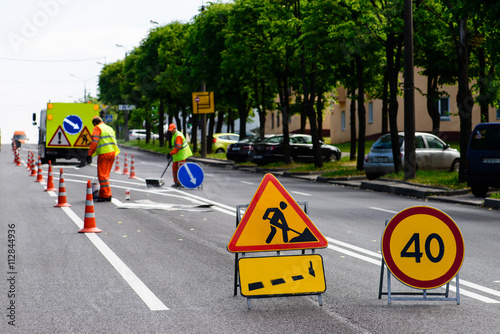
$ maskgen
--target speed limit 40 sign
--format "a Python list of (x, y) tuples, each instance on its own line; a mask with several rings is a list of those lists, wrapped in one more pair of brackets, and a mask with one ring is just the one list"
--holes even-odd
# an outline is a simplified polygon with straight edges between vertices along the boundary
[(464, 243), (460, 230), (452, 219), (445, 213), (432, 207), (419, 206), (407, 208), (395, 215), (386, 226), (382, 238), (382, 254), (387, 267), (396, 278), (403, 283), (418, 289), (430, 289), (439, 287), (447, 283), (456, 276), (460, 269), (464, 258)]

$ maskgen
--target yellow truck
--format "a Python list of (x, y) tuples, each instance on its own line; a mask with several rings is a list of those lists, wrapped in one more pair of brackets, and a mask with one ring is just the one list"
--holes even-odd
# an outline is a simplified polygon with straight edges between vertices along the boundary
[[(78, 159), (81, 165), (85, 165), (86, 157), (92, 140), (91, 136), (93, 129), (92, 120), (94, 116), (98, 116), (100, 109), (98, 104), (86, 103), (56, 103), (48, 102), (46, 109), (42, 109), (40, 113), (38, 151), (42, 164), (48, 163), (49, 159), (53, 164), (58, 159)], [(34, 123), (36, 126), (36, 112), (33, 116)]]

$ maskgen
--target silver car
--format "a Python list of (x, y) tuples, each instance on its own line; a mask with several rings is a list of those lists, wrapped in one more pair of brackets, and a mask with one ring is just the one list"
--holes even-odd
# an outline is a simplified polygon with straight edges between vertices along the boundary
[[(438, 137), (432, 134), (417, 132), (415, 134), (415, 143), (416, 163), (417, 169), (430, 169), (456, 171), (459, 169), (460, 152), (452, 148)], [(373, 180), (385, 174), (394, 172), (394, 166), (390, 134), (387, 134), (382, 136), (373, 144), (369, 153), (365, 156), (364, 165), (365, 173), (368, 179)], [(401, 159), (404, 164), (404, 133), (398, 133)]]

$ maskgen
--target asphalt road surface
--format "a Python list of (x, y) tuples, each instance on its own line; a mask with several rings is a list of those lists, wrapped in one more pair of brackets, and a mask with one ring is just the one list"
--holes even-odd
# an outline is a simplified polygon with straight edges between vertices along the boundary
[[(265, 175), (203, 165), (204, 180), (201, 188), (179, 190), (170, 187), (172, 176), (169, 169), (164, 176), (166, 183), (162, 188), (146, 188), (145, 178), (159, 178), (167, 163), (164, 157), (127, 149), (118, 156), (122, 171), (126, 152), (129, 171), (133, 154), (136, 180), (119, 172), (111, 172), (113, 199), (112, 203), (94, 203), (95, 223), (102, 233), (79, 233), (85, 222), (87, 181), (96, 178), (96, 163), (79, 169), (75, 162), (58, 162), (52, 167), (55, 187), (59, 187), (60, 172), (63, 168), (68, 208), (53, 207), (60, 200), (58, 191), (46, 191), (48, 166), (42, 165), (43, 182), (37, 182), (25, 167), (29, 149), (36, 154), (35, 145), (24, 144), (20, 152), (21, 166), (16, 166), (10, 146), (3, 145), (0, 155), (0, 249), (3, 258), (0, 273), (1, 333), (392, 333), (498, 333), (500, 326), (500, 279), (498, 254), (500, 250), (500, 213), (496, 210), (435, 202), (429, 203), (417, 199), (289, 178), (278, 178), (286, 191), (298, 202), (307, 202), (311, 220), (328, 241), (328, 247), (314, 251), (322, 257), (326, 290), (321, 296), (322, 307), (316, 295), (251, 299), (250, 310), (244, 295), (234, 293), (235, 255), (226, 250), (236, 226), (236, 206), (249, 204)], [(465, 254), (459, 276), (460, 301), (393, 300), (389, 305), (387, 295), (378, 298), (381, 268), (381, 240), (386, 220), (392, 219), (399, 211), (416, 206), (430, 206), (446, 213), (459, 227), (465, 246)], [(417, 257), (423, 262), (426, 256), (437, 261), (442, 259), (431, 246), (417, 250), (412, 242), (403, 240), (410, 265), (420, 275)], [(392, 278), (392, 292), (421, 292)], [(449, 238), (442, 232), (436, 232), (443, 240), (443, 258), (449, 255)], [(449, 298), (456, 298), (456, 278), (450, 282)], [(276, 255), (276, 252), (260, 252), (246, 256)], [(301, 251), (282, 251), (281, 255), (300, 255)], [(445, 288), (440, 287), (429, 291), (443, 293)], [(382, 291), (387, 292), (386, 274)], [(422, 220), (422, 227), (431, 224), (426, 220)], [(305, 270), (300, 276), (312, 275)], [(130, 201), (124, 195), (129, 189)]]

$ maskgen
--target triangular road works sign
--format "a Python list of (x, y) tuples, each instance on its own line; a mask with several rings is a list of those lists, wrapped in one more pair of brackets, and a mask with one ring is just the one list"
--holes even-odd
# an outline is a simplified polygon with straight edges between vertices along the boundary
[(67, 147), (71, 147), (71, 145), (68, 139), (61, 126), (59, 126), (47, 146)]
[(75, 142), (73, 146), (74, 147), (86, 147), (86, 148), (90, 147), (91, 141), (92, 143), (92, 138), (90, 133), (87, 127), (85, 126), (83, 130), (81, 131), (80, 135)]
[(325, 248), (329, 243), (305, 213), (275, 177), (271, 174), (266, 174), (263, 179), (227, 247), (230, 252), (252, 252)]

